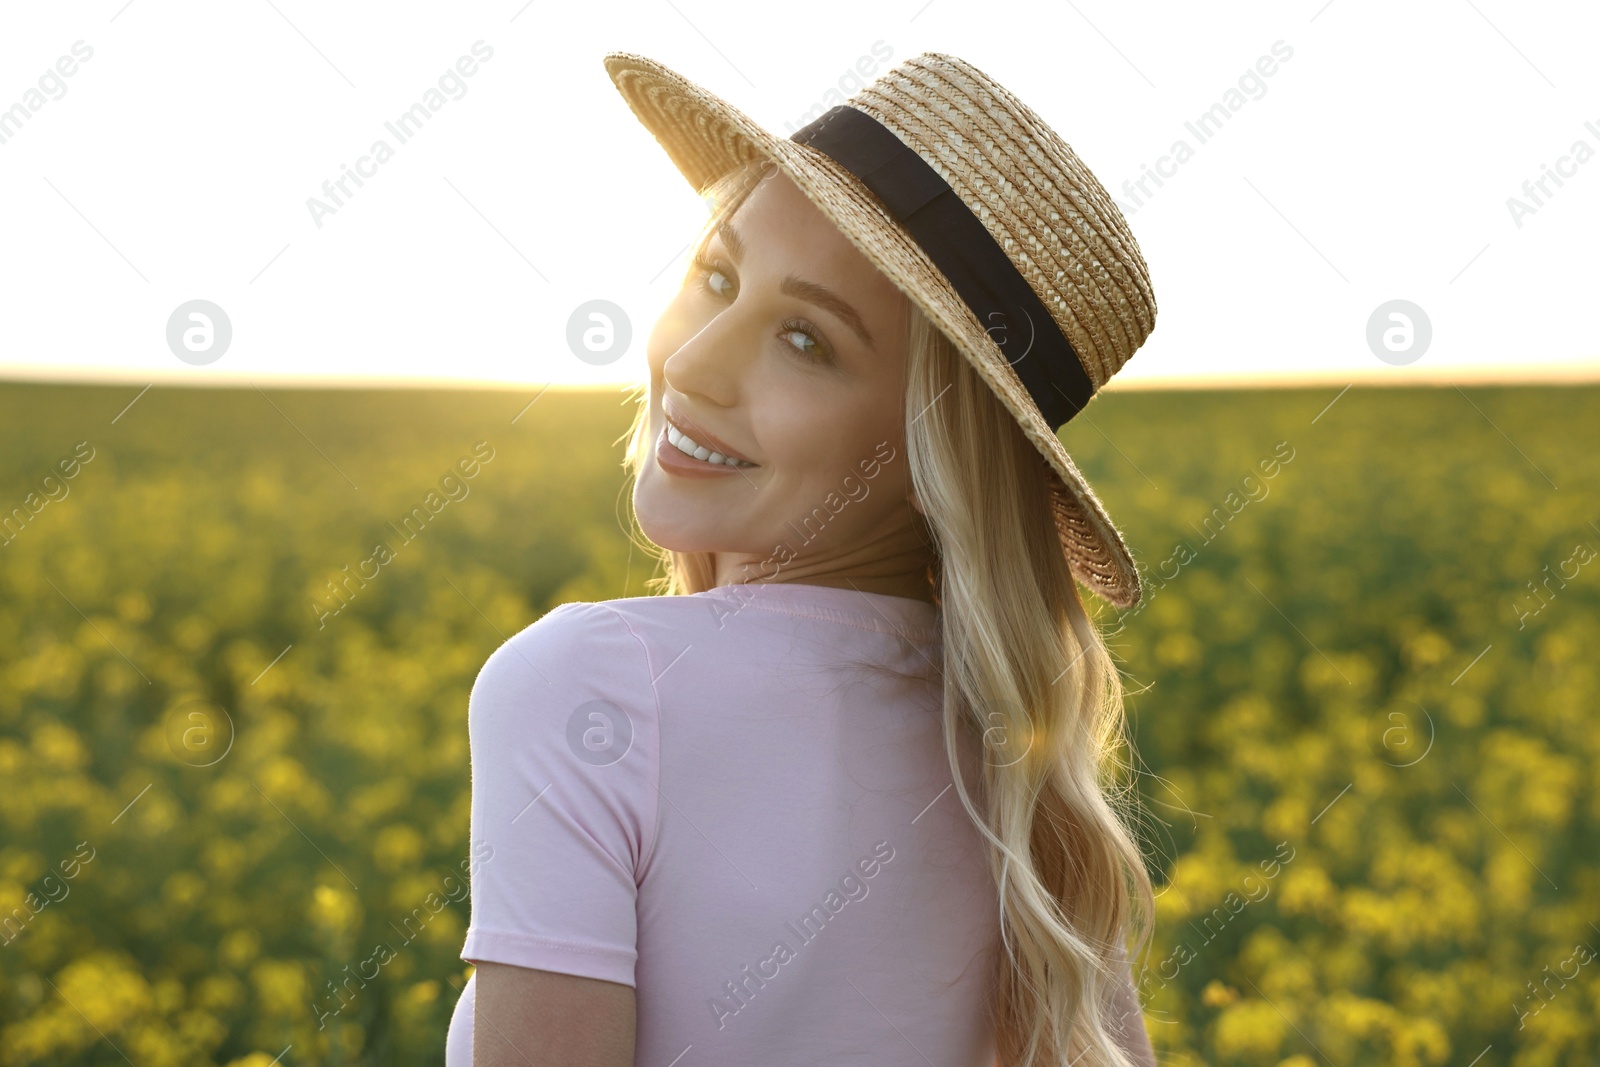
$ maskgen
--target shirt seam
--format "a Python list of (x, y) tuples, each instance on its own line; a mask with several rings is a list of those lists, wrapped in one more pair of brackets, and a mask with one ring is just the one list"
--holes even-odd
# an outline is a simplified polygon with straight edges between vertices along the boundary
[(743, 606), (772, 613), (812, 619), (818, 621), (831, 622), (873, 632), (897, 636), (925, 644), (942, 644), (942, 638), (935, 627), (919, 625), (909, 625), (902, 628), (884, 628), (893, 625), (882, 620), (829, 608), (815, 607), (806, 610), (752, 600), (744, 602)]
[(637, 950), (594, 945), (541, 934), (531, 934), (524, 931), (504, 930), (470, 924), (466, 934), (467, 940), (475, 937), (481, 941), (485, 939), (504, 942), (532, 944), (578, 954), (599, 956), (630, 962), (637, 961)]
[(648, 645), (633, 628), (625, 616), (610, 605), (602, 602), (602, 606), (615, 616), (639, 645), (643, 654), (647, 677), (651, 680), (649, 687), (655, 711), (654, 723), (653, 754), (649, 772), (651, 779), (651, 813), (648, 822), (648, 837), (641, 847), (638, 869), (633, 872), (636, 888), (640, 880), (640, 872), (648, 868), (658, 842), (661, 814), (660, 794), (661, 766), (661, 736), (662, 716), (659, 695), (655, 683), (655, 675)]

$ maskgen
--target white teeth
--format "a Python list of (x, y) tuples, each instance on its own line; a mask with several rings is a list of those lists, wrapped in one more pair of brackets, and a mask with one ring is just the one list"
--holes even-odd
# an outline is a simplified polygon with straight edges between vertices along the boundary
[(703, 461), (737, 467), (751, 467), (756, 465), (725, 456), (719, 452), (714, 452), (704, 446), (698, 444), (671, 424), (667, 423), (668, 442), (681, 451)]

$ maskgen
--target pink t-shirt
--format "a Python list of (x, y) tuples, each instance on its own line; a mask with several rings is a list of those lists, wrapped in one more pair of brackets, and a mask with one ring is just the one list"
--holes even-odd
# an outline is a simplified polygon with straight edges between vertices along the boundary
[[(940, 718), (942, 651), (937, 607), (908, 598), (796, 583), (721, 586), (703, 593), (563, 604), (504, 643), (482, 667), (470, 694), (472, 917), (460, 957), (604, 979), (636, 988), (636, 1063), (652, 1067), (756, 1064), (991, 1067), (996, 1056), (989, 997), (1000, 952), (997, 893), (983, 849), (951, 781)], [(469, 1067), (473, 1038), (475, 976), (458, 999), (448, 1034), (447, 1067)], [(976, 743), (963, 736), (959, 747), (970, 789), (981, 789)], [(908, 681), (870, 669), (874, 665), (914, 676)]]

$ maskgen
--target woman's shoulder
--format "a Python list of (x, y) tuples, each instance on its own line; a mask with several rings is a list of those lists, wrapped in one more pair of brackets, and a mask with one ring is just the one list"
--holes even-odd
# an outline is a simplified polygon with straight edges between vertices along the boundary
[(615, 641), (620, 634), (641, 634), (643, 630), (661, 624), (689, 626), (702, 616), (715, 624), (715, 615), (707, 598), (702, 595), (649, 595), (594, 601), (569, 601), (558, 605), (516, 635), (513, 640), (525, 644), (541, 644), (558, 643), (578, 637), (597, 637), (609, 633)]
[[(499, 645), (478, 670), (467, 704), (467, 722), (475, 751), (486, 753), (503, 746), (523, 751), (535, 737), (562, 737), (575, 756), (589, 762), (597, 720), (605, 723), (606, 732), (629, 738), (639, 731), (652, 734), (661, 711), (656, 694), (656, 672), (650, 652), (623, 615), (607, 601), (574, 600), (552, 609)], [(559, 754), (564, 745), (541, 745)]]
[(641, 841), (654, 819), (654, 783), (659, 780), (659, 704), (649, 660), (623, 619), (603, 603), (577, 601), (560, 605), (501, 643), (481, 667), (470, 691), (467, 716), (475, 795), (516, 796), (513, 814), (547, 787), (557, 790), (544, 804), (567, 806), (570, 813), (627, 812), (636, 839)]
[(498, 646), (479, 671), (474, 690), (524, 689), (530, 685), (548, 693), (550, 687), (587, 691), (605, 690), (623, 697), (636, 696), (640, 685), (650, 686), (652, 660), (660, 656), (663, 640), (675, 647), (701, 627), (717, 628), (718, 618), (704, 597), (658, 595), (595, 601), (569, 601), (556, 606)]
[[(563, 684), (570, 688), (583, 679), (588, 689), (608, 686), (626, 697), (638, 697), (641, 683), (654, 692), (652, 679), (696, 643), (727, 637), (731, 620), (747, 605), (723, 589), (691, 594), (644, 596), (562, 603), (502, 643), (480, 670), (479, 687), (493, 683), (502, 687)], [(738, 629), (745, 645), (775, 638), (784, 628), (743, 625)], [(756, 599), (755, 606), (782, 607), (775, 594), (771, 605)], [(808, 608), (803, 615), (827, 618), (827, 613)], [(860, 621), (870, 624), (877, 622), (863, 613)]]
[(573, 601), (564, 603), (553, 609), (524, 632), (528, 640), (543, 642), (579, 635), (611, 634), (614, 641), (629, 634), (637, 644), (652, 650), (663, 643), (677, 647), (697, 632), (719, 630), (730, 610), (721, 597), (713, 593), (677, 595), (650, 595), (593, 601)]
[(560, 604), (501, 643), (482, 665), (472, 687), (474, 703), (511, 698), (520, 702), (530, 695), (568, 701), (584, 697), (636, 703), (651, 692), (648, 654), (633, 625), (607, 601), (574, 601)]

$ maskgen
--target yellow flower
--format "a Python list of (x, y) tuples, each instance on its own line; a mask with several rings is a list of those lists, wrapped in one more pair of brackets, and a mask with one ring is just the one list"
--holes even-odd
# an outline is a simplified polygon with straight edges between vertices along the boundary
[(434, 1003), (438, 999), (440, 982), (434, 980), (428, 980), (412, 984), (400, 998), (400, 1002), (408, 1011), (419, 1011)]
[(328, 885), (320, 885), (315, 888), (310, 909), (310, 919), (325, 935), (337, 939), (342, 939), (356, 928), (361, 915), (360, 903), (353, 893), (339, 887)]
[(98, 951), (68, 964), (54, 980), (63, 997), (102, 1031), (109, 1033), (152, 1010), (154, 1001), (152, 988), (129, 957), (107, 951)]
[(267, 1018), (298, 1019), (309, 1017), (310, 997), (304, 964), (294, 960), (262, 959), (251, 969), (250, 976), (261, 1011)]
[(199, 980), (195, 987), (193, 998), (195, 1005), (206, 1010), (222, 1013), (230, 1011), (243, 1003), (247, 992), (243, 984), (231, 974), (224, 972), (206, 975)]
[(235, 968), (243, 968), (253, 961), (260, 952), (260, 936), (254, 928), (244, 927), (231, 931), (223, 937), (219, 946), (219, 956), (224, 963)]
[(274, 1057), (264, 1052), (256, 1051), (230, 1061), (225, 1067), (275, 1067), (276, 1062)]
[(180, 870), (170, 875), (163, 884), (163, 899), (177, 910), (185, 911), (192, 907), (208, 889), (208, 882), (194, 871)]
[(31, 748), (43, 767), (50, 770), (63, 771), (78, 771), (86, 765), (88, 758), (87, 750), (76, 732), (62, 723), (52, 720), (46, 720), (34, 728), (31, 738)]
[(1215, 1033), (1215, 1048), (1219, 1058), (1247, 1058), (1276, 1053), (1285, 1039), (1291, 1032), (1287, 1023), (1276, 1008), (1260, 1000), (1245, 1000), (1225, 1008), (1217, 1019)]
[(386, 827), (378, 833), (373, 846), (374, 860), (380, 870), (388, 874), (396, 874), (403, 870), (415, 867), (421, 861), (425, 843), (421, 835), (412, 827), (401, 823)]

